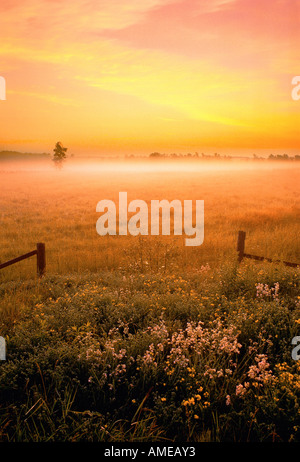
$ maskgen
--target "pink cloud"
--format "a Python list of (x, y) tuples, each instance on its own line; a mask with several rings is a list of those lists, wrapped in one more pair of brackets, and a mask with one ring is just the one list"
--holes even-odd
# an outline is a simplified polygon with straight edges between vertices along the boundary
[(277, 53), (289, 53), (297, 49), (300, 38), (299, 22), (300, 18), (300, 0), (264, 0), (201, 1), (197, 0), (182, 0), (175, 3), (163, 5), (147, 12), (140, 21), (125, 28), (113, 31), (100, 31), (99, 36), (116, 39), (133, 47), (155, 49), (181, 54), (196, 59), (210, 59), (217, 60), (222, 65), (237, 66), (242, 65), (248, 67), (255, 65), (262, 66), (265, 61)]

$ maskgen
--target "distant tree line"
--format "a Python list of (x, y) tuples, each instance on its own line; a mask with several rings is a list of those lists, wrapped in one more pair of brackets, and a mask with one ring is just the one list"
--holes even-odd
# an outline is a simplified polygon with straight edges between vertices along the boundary
[(24, 153), (16, 151), (10, 151), (6, 150), (4, 151), (0, 151), (0, 159), (30, 159), (45, 158), (49, 158), (50, 154), (48, 153)]
[(268, 160), (291, 161), (300, 161), (300, 155), (290, 156), (286, 154), (281, 154), (283, 155), (277, 154), (278, 155), (271, 154), (267, 157), (260, 157), (253, 153), (253, 157), (237, 156), (222, 155), (218, 153), (211, 154), (207, 154), (195, 152), (194, 154), (190, 153), (184, 154), (180, 154), (174, 153), (168, 154), (157, 152), (152, 152), (148, 157), (156, 159), (167, 158), (185, 158), (208, 159), (215, 159), (220, 160), (220, 159), (224, 160), (237, 159), (247, 160), (251, 159), (256, 160)]
[(149, 155), (149, 157), (154, 158), (205, 158), (215, 158), (213, 159), (219, 158), (226, 159), (230, 159), (233, 157), (227, 155), (221, 156), (220, 154), (216, 153), (212, 155), (202, 153), (200, 154), (196, 151), (193, 155), (192, 153), (182, 154), (175, 153), (167, 154), (156, 152), (154, 152)]
[(270, 154), (268, 158), (270, 160), (280, 160), (289, 161), (293, 160), (300, 161), (300, 155), (296, 155), (293, 157), (286, 154), (280, 155), (279, 154), (277, 155)]

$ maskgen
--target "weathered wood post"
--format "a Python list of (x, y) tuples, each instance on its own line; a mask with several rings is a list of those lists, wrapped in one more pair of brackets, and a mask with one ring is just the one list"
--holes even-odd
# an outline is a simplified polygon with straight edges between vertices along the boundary
[(45, 273), (46, 263), (45, 248), (45, 244), (43, 243), (37, 243), (37, 272), (39, 277), (42, 277)]
[(246, 232), (242, 231), (239, 231), (238, 235), (237, 250), (239, 254), (238, 255), (238, 262), (240, 263), (242, 260), (244, 255), (245, 243)]

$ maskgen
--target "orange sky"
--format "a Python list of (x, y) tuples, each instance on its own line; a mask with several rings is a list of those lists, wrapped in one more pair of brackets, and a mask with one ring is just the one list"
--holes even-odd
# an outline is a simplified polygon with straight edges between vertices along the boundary
[(60, 140), (74, 153), (129, 154), (159, 152), (205, 152), (205, 149), (232, 151), (247, 148), (256, 152), (261, 149), (289, 152), (299, 149), (300, 101), (291, 99), (292, 77), (300, 74), (300, 0), (44, 0), (0, 0), (0, 76), (5, 77), (7, 90), (6, 101), (0, 101), (0, 149), (11, 149), (36, 152), (51, 152), (56, 141)]

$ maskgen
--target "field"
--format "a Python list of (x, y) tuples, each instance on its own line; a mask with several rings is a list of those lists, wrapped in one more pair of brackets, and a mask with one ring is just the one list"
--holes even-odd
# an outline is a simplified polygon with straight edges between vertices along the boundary
[[(249, 260), (237, 263), (236, 241), (239, 229), (246, 231), (246, 252), (279, 260), (300, 263), (299, 202), (299, 167), (295, 162), (233, 161), (216, 162), (130, 161), (82, 161), (70, 159), (60, 171), (45, 162), (3, 163), (0, 167), (0, 263), (32, 250), (42, 241), (46, 244), (47, 272), (41, 280), (36, 277), (36, 260), (32, 258), (0, 270), (0, 335), (6, 339), (7, 360), (0, 363), (0, 441), (300, 441), (300, 386), (298, 362), (292, 359), (292, 339), (300, 333), (299, 269), (273, 263), (260, 263)], [(154, 199), (203, 199), (205, 206), (205, 242), (199, 247), (184, 246), (184, 236), (100, 236), (96, 233), (97, 203), (103, 199), (112, 199), (117, 205), (119, 191), (128, 191), (128, 200), (143, 199), (148, 203)]]

